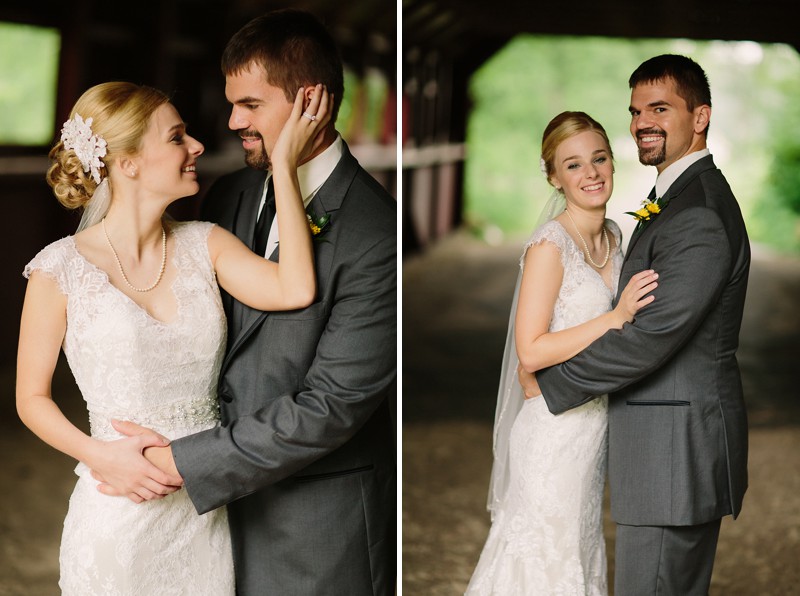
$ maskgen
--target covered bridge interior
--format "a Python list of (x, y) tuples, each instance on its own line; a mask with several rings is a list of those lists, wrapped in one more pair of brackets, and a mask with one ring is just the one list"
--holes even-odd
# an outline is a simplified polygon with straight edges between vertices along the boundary
[(590, 0), (575, 0), (566, 4), (546, 2), (459, 0), (404, 0), (402, 13), (403, 165), (403, 254), (420, 250), (461, 224), (463, 200), (462, 187), (465, 133), (470, 107), (468, 88), (470, 77), (489, 58), (515, 36), (523, 33), (559, 36), (597, 36), (617, 38), (683, 38), (699, 40), (744, 40), (767, 43), (785, 43), (800, 51), (800, 31), (789, 16), (794, 10), (791, 0), (709, 0), (702, 2), (679, 0), (667, 3), (649, 3), (620, 0), (599, 4)]

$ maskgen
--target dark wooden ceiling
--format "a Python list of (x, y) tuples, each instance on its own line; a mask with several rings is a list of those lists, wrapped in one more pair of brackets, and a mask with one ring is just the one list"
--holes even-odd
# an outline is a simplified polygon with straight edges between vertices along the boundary
[(308, 10), (322, 20), (344, 48), (371, 46), (382, 52), (388, 50), (395, 56), (397, 32), (397, 8), (392, 0), (358, 0), (352, 1), (318, 0), (140, 0), (134, 3), (122, 3), (105, 0), (1, 0), (0, 5), (0, 20), (23, 22), (61, 28), (64, 35), (100, 36), (112, 26), (123, 39), (137, 34), (143, 52), (147, 51), (147, 44), (159, 35), (166, 35), (176, 39), (187, 38), (204, 40), (210, 49), (216, 49), (248, 20), (270, 10), (289, 7)]
[(750, 40), (760, 42), (783, 42), (800, 49), (800, 29), (796, 18), (797, 0), (672, 0), (660, 3), (624, 0), (569, 0), (565, 2), (530, 0), (403, 0), (402, 20), (404, 49), (416, 47), (437, 48), (455, 56), (472, 54), (477, 47), (498, 47), (519, 33), (640, 38), (686, 38), (706, 40)]
[(332, 28), (353, 31), (372, 31), (395, 39), (397, 8), (392, 0), (357, 0), (349, 2), (334, 0), (140, 0), (135, 3), (119, 3), (97, 0), (39, 0), (34, 3), (27, 0), (4, 0), (0, 5), (0, 18), (6, 20), (59, 23), (63, 21), (68, 14), (77, 14), (90, 22), (111, 20), (148, 21), (154, 29), (159, 27), (158, 19), (167, 11), (175, 10), (188, 28), (216, 30), (223, 29), (230, 23), (240, 24), (269, 10), (290, 7), (311, 11)]

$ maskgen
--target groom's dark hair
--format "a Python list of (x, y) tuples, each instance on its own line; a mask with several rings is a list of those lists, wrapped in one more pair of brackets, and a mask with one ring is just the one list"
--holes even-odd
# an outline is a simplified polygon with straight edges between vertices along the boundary
[(299, 88), (310, 85), (323, 84), (334, 97), (332, 122), (335, 122), (344, 91), (343, 66), (338, 49), (331, 35), (320, 21), (309, 12), (293, 9), (283, 9), (267, 13), (250, 21), (231, 38), (222, 54), (221, 65), (224, 76), (237, 74), (249, 68), (253, 62), (265, 70), (267, 83), (283, 90), (289, 102), (293, 102)]
[(686, 102), (688, 110), (693, 111), (698, 105), (706, 105), (711, 106), (711, 95), (709, 83), (706, 74), (700, 66), (690, 58), (681, 55), (665, 54), (646, 60), (632, 74), (629, 79), (629, 87), (632, 89), (638, 85), (671, 79), (675, 82), (677, 94)]

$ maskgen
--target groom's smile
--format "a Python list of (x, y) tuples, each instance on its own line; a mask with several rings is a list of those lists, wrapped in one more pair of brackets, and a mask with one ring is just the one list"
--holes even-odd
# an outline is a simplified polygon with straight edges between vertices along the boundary
[(265, 170), (270, 168), (269, 154), (274, 147), (280, 133), (292, 110), (293, 102), (288, 100), (285, 93), (282, 89), (267, 82), (266, 74), (262, 66), (252, 61), (249, 66), (226, 76), (225, 95), (231, 106), (231, 112), (227, 126), (241, 137), (247, 165), (256, 169)]
[(657, 165), (664, 162), (666, 155), (666, 132), (659, 129), (651, 128), (636, 132), (636, 137), (640, 163), (647, 165)]
[(644, 145), (660, 142), (666, 138), (666, 134), (663, 130), (649, 129), (651, 130), (641, 131), (637, 133), (637, 137), (640, 147)]

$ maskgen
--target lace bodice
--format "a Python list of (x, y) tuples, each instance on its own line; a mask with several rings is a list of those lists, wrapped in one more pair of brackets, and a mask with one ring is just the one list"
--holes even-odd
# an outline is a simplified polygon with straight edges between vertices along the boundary
[[(468, 596), (527, 596), (531, 594), (605, 596), (607, 592), (605, 546), (602, 529), (602, 505), (606, 463), (607, 427), (607, 395), (599, 397), (557, 416), (550, 414), (542, 397), (524, 401), (513, 420), (508, 441), (508, 490), (494, 505), (494, 519), (485, 545), (466, 592)], [(520, 266), (524, 266), (525, 253), (530, 246), (546, 242), (553, 244), (558, 250), (563, 268), (563, 278), (548, 330), (554, 332), (583, 323), (608, 311), (614, 298), (622, 257), (619, 247), (612, 251), (610, 266), (614, 287), (608, 288), (599, 273), (585, 262), (583, 252), (558, 221), (552, 220), (536, 230), (524, 248)], [(606, 225), (620, 246), (620, 230), (613, 221), (607, 220)]]
[(558, 221), (551, 220), (538, 228), (526, 244), (520, 262), (520, 268), (524, 265), (525, 253), (530, 246), (546, 242), (553, 244), (558, 249), (564, 269), (563, 280), (555, 306), (549, 330), (553, 332), (577, 325), (592, 319), (610, 310), (613, 299), (617, 291), (617, 282), (622, 262), (622, 255), (620, 250), (621, 234), (619, 227), (613, 220), (606, 220), (606, 227), (616, 240), (616, 246), (610, 258), (612, 287), (607, 286), (598, 272), (585, 262), (584, 253)]
[(207, 238), (213, 223), (171, 223), (175, 249), (172, 258), (178, 273), (171, 287), (177, 302), (177, 316), (170, 324), (159, 321), (110, 283), (107, 274), (80, 255), (72, 235), (45, 247), (25, 268), (24, 275), (39, 270), (54, 279), (67, 298), (67, 327), (62, 348), (89, 410), (92, 436), (106, 440), (119, 437), (110, 425), (111, 417), (131, 420), (160, 432), (171, 438), (202, 426), (207, 427), (218, 419), (216, 388), (218, 373), (224, 353), (226, 326), (217, 284), (207, 248)]
[[(62, 347), (88, 409), (92, 436), (104, 441), (121, 438), (111, 426), (111, 418), (132, 420), (172, 439), (216, 426), (218, 419), (216, 385), (225, 347), (226, 321), (208, 249), (208, 236), (213, 224), (194, 222), (169, 224), (175, 241), (171, 258), (177, 272), (171, 287), (177, 303), (176, 317), (167, 324), (156, 319), (110, 283), (108, 275), (81, 255), (72, 236), (48, 245), (24, 268), (25, 277), (37, 270), (54, 279), (67, 300), (67, 325)], [(102, 495), (84, 463), (75, 468), (79, 478), (71, 497), (60, 549), (60, 588), (65, 596), (115, 596), (208, 594), (233, 595), (234, 586), (231, 544), (225, 507), (199, 517), (185, 490), (138, 505), (125, 498)]]

